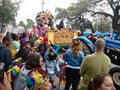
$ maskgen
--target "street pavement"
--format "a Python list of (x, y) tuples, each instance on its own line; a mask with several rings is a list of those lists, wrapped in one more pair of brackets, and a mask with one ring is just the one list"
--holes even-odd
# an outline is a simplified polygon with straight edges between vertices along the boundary
[[(59, 89), (59, 78), (57, 76), (55, 79), (54, 85), (56, 85), (56, 88), (53, 90), (64, 90), (64, 86), (66, 86), (62, 84), (61, 89)], [(62, 60), (63, 58), (63, 56), (64, 52), (59, 52), (58, 55)]]

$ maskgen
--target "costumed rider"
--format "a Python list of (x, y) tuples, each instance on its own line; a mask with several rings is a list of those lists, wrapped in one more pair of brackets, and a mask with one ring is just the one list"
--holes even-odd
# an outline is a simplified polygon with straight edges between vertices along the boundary
[(49, 14), (48, 21), (48, 25), (49, 29), (54, 30), (55, 28), (54, 27), (53, 18), (54, 18), (52, 14), (50, 13), (52, 12), (49, 12), (50, 16)]
[(43, 12), (38, 13), (35, 19), (36, 19), (37, 27), (35, 29), (35, 34), (38, 36), (43, 36), (44, 33), (45, 35), (45, 33), (48, 28), (47, 24), (45, 23), (47, 23), (46, 18), (46, 14), (43, 10)]

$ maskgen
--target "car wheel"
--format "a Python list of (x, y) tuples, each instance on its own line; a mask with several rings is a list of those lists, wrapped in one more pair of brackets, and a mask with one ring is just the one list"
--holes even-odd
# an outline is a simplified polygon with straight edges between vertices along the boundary
[(91, 54), (92, 52), (90, 48), (85, 42), (81, 41), (83, 49), (83, 53), (84, 51), (85, 56)]
[(114, 68), (110, 69), (109, 73), (112, 77), (114, 84), (116, 88), (116, 90), (120, 90), (120, 67), (112, 67)]

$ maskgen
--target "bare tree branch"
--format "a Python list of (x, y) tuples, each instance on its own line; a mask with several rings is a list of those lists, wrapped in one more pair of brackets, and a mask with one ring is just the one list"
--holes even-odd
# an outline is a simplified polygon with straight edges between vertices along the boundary
[(111, 0), (107, 0), (110, 6), (114, 13), (115, 11), (115, 9), (113, 5), (113, 0), (109, 1)]
[(100, 2), (104, 0), (96, 0), (95, 3), (99, 3)]
[(97, 14), (99, 14), (103, 15), (107, 17), (107, 16), (111, 18), (114, 17), (110, 14), (105, 12), (100, 12), (90, 11), (90, 10), (88, 11), (94, 13), (92, 14), (93, 16)]

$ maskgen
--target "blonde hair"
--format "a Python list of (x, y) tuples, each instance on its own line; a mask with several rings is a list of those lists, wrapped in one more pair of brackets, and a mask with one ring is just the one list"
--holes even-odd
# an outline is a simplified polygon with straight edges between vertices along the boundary
[(72, 43), (71, 47), (73, 50), (72, 54), (74, 55), (72, 56), (76, 56), (79, 51), (82, 50), (82, 45), (79, 39), (74, 39)]

